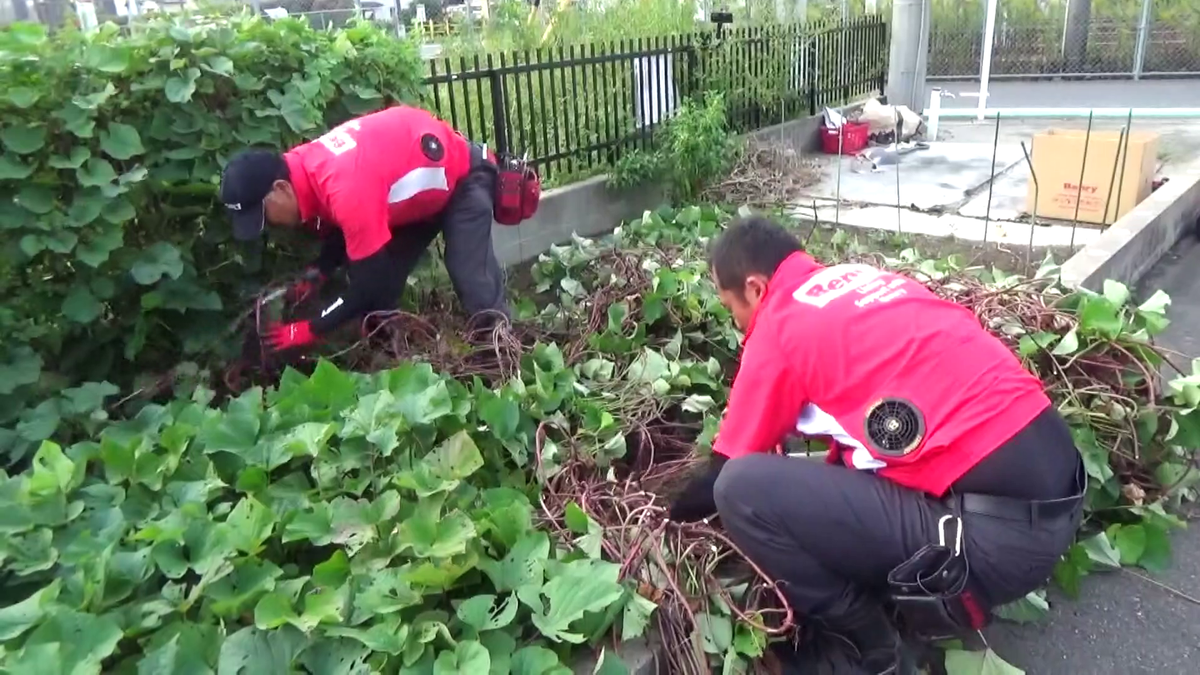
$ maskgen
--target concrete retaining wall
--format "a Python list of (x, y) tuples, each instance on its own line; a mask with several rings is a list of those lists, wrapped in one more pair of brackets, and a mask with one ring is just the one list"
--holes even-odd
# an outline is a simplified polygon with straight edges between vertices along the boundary
[[(553, 245), (569, 243), (573, 232), (581, 236), (595, 236), (609, 232), (621, 223), (663, 205), (666, 201), (665, 191), (658, 185), (649, 185), (627, 190), (612, 190), (606, 187), (607, 176), (603, 175), (544, 192), (535, 217), (516, 226), (493, 225), (493, 243), (501, 265), (509, 266), (533, 260)], [(784, 123), (752, 132), (748, 137), (760, 142), (786, 144), (802, 153), (820, 151), (819, 129), (823, 119), (818, 115)], [(861, 101), (839, 109), (846, 113), (861, 107)]]
[(1081, 287), (1096, 291), (1101, 290), (1104, 280), (1109, 279), (1134, 287), (1148, 270), (1177, 242), (1196, 227), (1200, 211), (1200, 160), (1170, 172), (1170, 180), (1063, 264), (1061, 271), (1062, 283), (1073, 288)]
[(582, 236), (595, 236), (611, 231), (622, 222), (641, 215), (647, 210), (653, 210), (665, 202), (665, 194), (661, 186), (651, 185), (628, 190), (610, 190), (605, 184), (608, 177), (603, 175), (544, 192), (534, 217), (515, 226), (493, 225), (493, 244), (500, 264), (508, 266), (535, 259), (553, 245), (571, 242), (572, 232)]

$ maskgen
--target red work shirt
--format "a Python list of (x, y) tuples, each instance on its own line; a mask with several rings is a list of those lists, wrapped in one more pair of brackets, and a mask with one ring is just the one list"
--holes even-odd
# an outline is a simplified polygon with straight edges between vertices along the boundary
[[(971, 310), (939, 298), (912, 278), (857, 264), (823, 266), (799, 251), (787, 258), (769, 282), (768, 289), (747, 330), (740, 364), (714, 450), (730, 458), (772, 449), (791, 432), (835, 439), (841, 452), (836, 454), (851, 468), (873, 470), (896, 483), (940, 497), (961, 476), (1014, 435), (1051, 404), (1039, 380), (1027, 371), (1006, 345), (986, 331)], [(925, 433), (920, 443), (905, 456), (874, 452), (865, 438), (864, 422), (867, 412), (882, 398), (902, 398), (912, 403), (924, 417)]]
[(316, 229), (332, 226), (342, 229), (349, 261), (358, 261), (376, 253), (391, 239), (391, 229), (428, 219), (442, 211), (456, 185), (470, 170), (470, 144), (462, 135), (427, 111), (407, 106), (399, 106), (372, 113), (344, 123), (315, 140), (297, 147), (284, 154), (300, 208), (301, 219)]

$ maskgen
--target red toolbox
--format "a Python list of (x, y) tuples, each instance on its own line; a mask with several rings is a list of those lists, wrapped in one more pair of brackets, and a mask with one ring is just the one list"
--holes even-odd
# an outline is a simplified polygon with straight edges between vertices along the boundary
[(869, 125), (864, 122), (850, 122), (846, 121), (841, 129), (822, 126), (821, 131), (822, 151), (827, 154), (838, 154), (839, 140), (839, 132), (841, 136), (842, 155), (855, 154), (867, 147), (869, 136)]

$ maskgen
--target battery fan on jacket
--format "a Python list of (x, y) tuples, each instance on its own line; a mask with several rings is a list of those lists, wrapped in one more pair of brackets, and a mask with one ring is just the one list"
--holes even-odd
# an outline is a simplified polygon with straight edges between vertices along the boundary
[(873, 405), (868, 411), (865, 417), (865, 435), (871, 450), (881, 455), (894, 456), (904, 456), (918, 447), (925, 433), (925, 426), (923, 417), (917, 408), (907, 400), (895, 398), (885, 398)]

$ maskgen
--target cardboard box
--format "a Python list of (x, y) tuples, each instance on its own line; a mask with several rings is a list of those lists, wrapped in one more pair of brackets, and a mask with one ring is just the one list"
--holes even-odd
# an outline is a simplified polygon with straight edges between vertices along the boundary
[(1026, 211), (1041, 218), (1073, 220), (1077, 217), (1080, 221), (1106, 225), (1115, 222), (1149, 195), (1157, 167), (1158, 134), (1151, 132), (1132, 132), (1123, 139), (1119, 131), (1092, 131), (1089, 137), (1083, 130), (1052, 130), (1034, 135), (1031, 158), (1037, 182), (1029, 178)]

